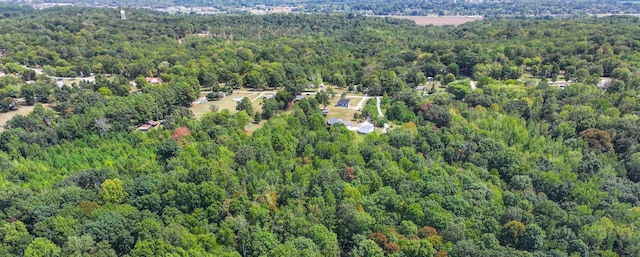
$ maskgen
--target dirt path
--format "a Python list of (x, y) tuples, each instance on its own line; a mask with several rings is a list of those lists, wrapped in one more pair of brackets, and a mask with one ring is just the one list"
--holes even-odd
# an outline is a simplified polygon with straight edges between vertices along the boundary
[[(377, 103), (377, 108), (379, 116), (384, 116), (383, 112), (381, 110), (381, 97), (376, 97)], [(387, 133), (390, 128), (390, 125), (387, 123), (384, 124), (383, 133)]]
[(377, 103), (377, 109), (379, 116), (384, 116), (383, 112), (381, 110), (381, 97), (376, 97)]

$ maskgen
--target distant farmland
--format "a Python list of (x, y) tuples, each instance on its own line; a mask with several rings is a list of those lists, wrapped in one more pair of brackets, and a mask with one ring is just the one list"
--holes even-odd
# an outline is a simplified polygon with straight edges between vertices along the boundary
[(418, 25), (433, 25), (437, 26), (450, 25), (454, 25), (456, 26), (468, 22), (479, 20), (483, 18), (482, 16), (379, 16), (382, 17), (387, 17), (401, 19), (407, 19), (412, 20)]

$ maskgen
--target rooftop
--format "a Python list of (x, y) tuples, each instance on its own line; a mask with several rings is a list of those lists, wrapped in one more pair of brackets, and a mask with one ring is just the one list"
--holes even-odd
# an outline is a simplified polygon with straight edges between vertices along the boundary
[(348, 106), (349, 104), (349, 99), (343, 98), (344, 99), (340, 99), (337, 104), (339, 106)]

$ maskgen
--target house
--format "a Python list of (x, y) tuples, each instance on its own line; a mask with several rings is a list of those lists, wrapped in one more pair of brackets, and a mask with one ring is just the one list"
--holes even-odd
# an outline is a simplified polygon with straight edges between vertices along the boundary
[(417, 91), (425, 91), (427, 90), (427, 86), (416, 86), (415, 89)]
[(338, 123), (344, 124), (343, 120), (342, 120), (338, 118), (329, 118), (327, 122), (327, 124), (331, 126)]
[(147, 131), (153, 126), (149, 124), (144, 124), (142, 125), (138, 128), (138, 129), (142, 131)]
[(374, 125), (367, 120), (359, 125), (358, 129), (358, 133), (363, 134), (368, 134), (374, 131)]
[(151, 120), (146, 124), (148, 124), (155, 127), (155, 125), (156, 127), (159, 123), (153, 120)]
[(302, 95), (297, 95), (294, 100), (294, 102), (297, 102), (303, 99), (305, 97)]
[(349, 108), (349, 99), (344, 98), (339, 100), (336, 106), (338, 107)]
[(146, 77), (146, 81), (151, 84), (156, 84), (161, 83), (161, 79), (160, 78), (152, 77)]
[(433, 77), (427, 77), (427, 81), (430, 82), (434, 82), (435, 80), (435, 78)]

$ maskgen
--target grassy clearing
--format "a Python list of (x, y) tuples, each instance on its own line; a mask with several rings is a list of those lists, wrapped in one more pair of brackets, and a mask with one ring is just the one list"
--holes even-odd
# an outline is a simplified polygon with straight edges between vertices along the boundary
[(21, 106), (18, 110), (5, 113), (0, 113), (0, 132), (4, 131), (4, 127), (9, 120), (18, 115), (22, 115), (25, 116), (31, 112), (36, 107), (34, 106)]
[(326, 108), (329, 109), (329, 113), (327, 117), (328, 118), (339, 118), (346, 121), (350, 121), (353, 120), (354, 114), (359, 111), (357, 111), (352, 109), (351, 108), (356, 106), (361, 99), (357, 98), (350, 98), (350, 108), (338, 107), (336, 106), (338, 101), (340, 100), (340, 98), (337, 94), (336, 97), (335, 97), (330, 100), (330, 104)]
[[(190, 109), (191, 109), (194, 114), (194, 116), (198, 119), (202, 117), (207, 113), (211, 111), (211, 106), (217, 106), (218, 110), (227, 109), (235, 113), (236, 109), (237, 103), (232, 100), (235, 98), (249, 97), (253, 94), (243, 93), (234, 93), (220, 100), (216, 101), (209, 101), (205, 103), (201, 104), (196, 104), (192, 105)], [(201, 97), (205, 97), (203, 94)]]

